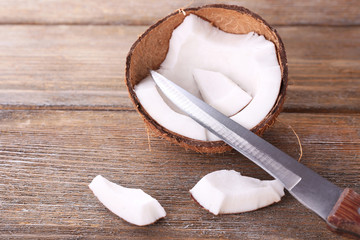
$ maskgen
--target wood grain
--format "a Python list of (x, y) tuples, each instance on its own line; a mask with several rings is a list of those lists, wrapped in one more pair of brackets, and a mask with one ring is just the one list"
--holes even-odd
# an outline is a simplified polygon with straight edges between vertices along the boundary
[[(287, 194), (280, 203), (254, 212), (233, 215), (215, 216), (205, 211), (191, 200), (188, 191), (201, 177), (210, 172), (221, 169), (234, 169), (246, 175), (264, 179), (271, 178), (263, 171), (239, 154), (234, 152), (218, 155), (203, 155), (184, 150), (159, 138), (151, 137), (149, 142), (142, 120), (134, 111), (17, 111), (1, 110), (0, 115), (0, 210), (2, 214), (0, 221), (0, 238), (36, 238), (40, 236), (47, 238), (93, 238), (107, 239), (118, 236), (124, 239), (135, 238), (181, 238), (218, 238), (263, 239), (276, 239), (280, 238), (295, 239), (339, 239), (339, 236), (327, 230), (326, 223)], [(347, 186), (359, 190), (358, 174), (360, 170), (359, 158), (360, 150), (359, 133), (360, 115), (326, 114), (300, 114), (282, 113), (279, 120), (293, 126), (302, 140), (304, 152), (302, 162), (341, 187)], [(156, 224), (146, 227), (137, 227), (126, 223), (105, 209), (92, 194), (87, 185), (99, 173), (113, 181), (128, 187), (141, 188), (159, 200), (168, 213), (167, 217)], [(265, 139), (297, 158), (299, 153), (298, 143), (290, 128), (278, 122), (274, 127), (264, 135)], [(301, 218), (303, 224), (299, 225), (293, 218)]]
[(1, 65), (0, 75), (1, 103), (7, 106), (19, 105), (36, 106), (53, 106), (60, 107), (65, 105), (78, 106), (88, 108), (92, 106), (123, 108), (124, 103), (129, 108), (130, 102), (125, 91), (118, 91), (124, 89), (123, 84), (125, 57), (132, 43), (145, 28), (122, 26), (118, 27), (66, 26), (47, 27), (37, 26), (2, 26), (0, 31), (4, 37), (0, 45), (2, 53), (0, 57)]
[[(124, 81), (124, 70), (126, 54), (137, 37), (147, 29), (140, 26), (0, 26), (0, 53), (0, 105), (0, 109), (92, 109), (134, 109), (127, 95)], [(284, 41), (287, 52), (289, 65), (289, 84), (285, 111), (294, 112), (298, 111), (345, 112), (360, 112), (360, 62), (359, 58), (360, 52), (360, 27), (278, 27), (277, 29)]]
[(280, 0), (259, 0), (255, 1), (241, 0), (174, 0), (170, 1), (162, 0), (139, 0), (125, 1), (109, 0), (105, 1), (97, 0), (85, 0), (81, 1), (61, 0), (44, 1), (40, 0), (2, 0), (0, 3), (0, 23), (7, 24), (87, 24), (117, 24), (146, 25), (151, 24), (179, 8), (199, 6), (204, 4), (219, 3), (234, 4), (246, 7), (259, 14), (272, 25), (360, 25), (360, 14), (358, 8), (358, 2), (355, 0), (346, 0), (318, 1), (306, 0), (302, 1)]
[[(221, 169), (235, 169), (246, 175), (269, 180), (269, 175), (236, 152), (217, 155), (203, 155), (188, 151), (147, 134), (144, 124), (133, 108), (125, 88), (124, 79), (125, 57), (133, 42), (154, 22), (179, 8), (214, 3), (226, 3), (242, 5), (259, 14), (278, 30), (285, 44), (289, 66), (289, 85), (285, 108), (277, 123), (263, 137), (295, 158), (300, 155), (297, 139), (288, 125), (292, 126), (300, 137), (304, 152), (301, 162), (342, 188), (350, 187), (359, 193), (360, 151), (360, 80), (360, 22), (359, 1), (353, 0), (314, 1), (266, 0), (247, 1), (201, 0), (154, 0), (108, 1), (92, 0), (75, 1), (63, 0), (0, 0), (0, 229), (0, 239), (205, 239), (350, 239), (328, 231), (326, 223), (288, 194), (278, 204), (253, 212), (232, 215), (214, 216), (200, 208), (190, 197), (188, 191), (204, 174)], [(87, 186), (98, 173), (110, 180), (128, 187), (141, 188), (160, 201), (168, 213), (166, 218), (148, 227), (135, 227), (118, 218), (99, 203)]]

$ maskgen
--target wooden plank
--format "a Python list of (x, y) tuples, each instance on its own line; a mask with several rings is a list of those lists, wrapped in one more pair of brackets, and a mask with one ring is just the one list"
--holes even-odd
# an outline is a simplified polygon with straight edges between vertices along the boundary
[(92, 107), (98, 107), (117, 109), (130, 106), (124, 84), (124, 75), (125, 57), (132, 44), (146, 28), (142, 27), (115, 26), (111, 27), (91, 26), (1, 26), (0, 31), (5, 37), (1, 40), (0, 47), (2, 53), (0, 57), (1, 67), (0, 79), (1, 105), (6, 106), (13, 106), (24, 105), (28, 107), (54, 107), (59, 108), (70, 105), (81, 106), (81, 109)]
[[(323, 221), (287, 194), (280, 203), (254, 212), (232, 215), (214, 216), (199, 207), (190, 197), (188, 191), (201, 177), (212, 171), (223, 169), (235, 169), (246, 175), (264, 179), (270, 178), (266, 173), (240, 155), (234, 152), (218, 155), (203, 155), (188, 151), (157, 138), (150, 136), (151, 151), (142, 119), (133, 111), (12, 111), (1, 110), (0, 115), (0, 238), (52, 238), (57, 239), (81, 237), (86, 238), (113, 239), (115, 235), (124, 239), (135, 238), (143, 239), (176, 238), (277, 239), (346, 239), (329, 231)], [(360, 152), (359, 132), (360, 114), (304, 114), (284, 113), (279, 116), (282, 123), (278, 123), (264, 135), (265, 139), (297, 158), (299, 154), (298, 143), (292, 132), (284, 123), (292, 125), (302, 141), (304, 153), (302, 162), (341, 187), (352, 187), (359, 192)], [(104, 208), (92, 194), (87, 185), (96, 174), (101, 174), (113, 181), (128, 187), (139, 187), (159, 200), (168, 213), (167, 217), (156, 224), (146, 227), (136, 227), (126, 223)]]
[(312, 0), (297, 1), (285, 0), (259, 0), (255, 1), (237, 0), (198, 0), (194, 1), (186, 0), (174, 0), (170, 1), (162, 0), (139, 0), (125, 1), (109, 0), (105, 1), (95, 0), (85, 0), (81, 1), (61, 0), (44, 1), (38, 0), (2, 0), (0, 3), (0, 23), (5, 24), (112, 24), (129, 24), (146, 25), (151, 24), (180, 8), (198, 6), (213, 3), (223, 3), (239, 5), (246, 7), (260, 15), (271, 24), (278, 25), (359, 25), (360, 23), (359, 2), (355, 0), (312, 1)]
[(341, 111), (348, 112), (360, 112), (360, 61), (359, 57), (360, 52), (360, 48), (354, 46), (360, 46), (360, 39), (357, 37), (360, 33), (360, 28), (335, 28), (323, 27), (319, 28), (311, 27), (291, 27), (287, 28), (278, 28), (279, 33), (283, 38), (287, 53), (289, 68), (289, 85), (286, 106), (285, 104), (286, 111), (310, 111), (337, 112)]
[[(147, 27), (131, 26), (0, 26), (0, 53), (0, 105), (0, 109), (31, 109), (35, 108), (58, 109), (134, 109), (128, 98), (124, 81), (124, 69), (126, 54), (139, 34), (145, 31)], [(360, 53), (360, 27), (277, 27), (284, 41), (287, 51), (289, 66), (289, 84), (287, 99), (285, 107), (286, 111), (326, 111), (360, 112), (360, 61), (358, 57)]]

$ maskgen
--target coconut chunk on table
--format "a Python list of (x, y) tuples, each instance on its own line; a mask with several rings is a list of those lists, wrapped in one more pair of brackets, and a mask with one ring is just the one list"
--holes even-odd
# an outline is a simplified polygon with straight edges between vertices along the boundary
[(193, 197), (199, 204), (210, 212), (216, 215), (221, 214), (227, 214), (251, 211), (270, 205), (281, 200), (281, 197), (284, 196), (284, 186), (279, 180), (268, 180), (262, 181), (258, 179), (244, 176), (243, 177), (240, 173), (233, 170), (220, 170), (208, 174), (201, 179), (190, 191)]
[(94, 195), (98, 198), (100, 202), (112, 212), (117, 215), (121, 218), (130, 223), (140, 226), (149, 225), (166, 216), (166, 213), (164, 209), (157, 200), (153, 198), (140, 189), (127, 188), (116, 184), (108, 180), (100, 175), (97, 175), (88, 186), (93, 191)]

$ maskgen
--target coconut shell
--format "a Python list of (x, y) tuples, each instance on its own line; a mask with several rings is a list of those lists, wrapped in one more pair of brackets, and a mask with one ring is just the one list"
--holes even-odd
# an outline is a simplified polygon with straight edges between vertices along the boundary
[(254, 32), (273, 42), (275, 46), (278, 60), (282, 74), (281, 84), (279, 94), (276, 103), (264, 119), (250, 131), (260, 135), (269, 127), (274, 123), (276, 118), (281, 111), (284, 102), (288, 79), (288, 72), (286, 55), (284, 46), (282, 41), (276, 30), (258, 15), (243, 7), (232, 5), (215, 4), (194, 8), (185, 9), (173, 13), (160, 20), (144, 32), (132, 46), (128, 54), (126, 61), (126, 75), (125, 79), (130, 98), (149, 129), (157, 135), (182, 146), (202, 153), (219, 153), (231, 150), (231, 147), (221, 141), (210, 142), (191, 139), (168, 130), (156, 122), (146, 111), (142, 106), (134, 90), (136, 84), (149, 75), (149, 71), (158, 69), (168, 53), (169, 41), (172, 35), (173, 30), (182, 23), (185, 17), (190, 14), (194, 14), (209, 22), (214, 26), (228, 33), (243, 34)]

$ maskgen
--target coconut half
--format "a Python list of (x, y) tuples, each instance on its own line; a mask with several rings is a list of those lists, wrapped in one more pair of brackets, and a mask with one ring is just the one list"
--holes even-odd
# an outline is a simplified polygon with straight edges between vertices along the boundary
[(208, 174), (201, 179), (190, 191), (193, 197), (199, 204), (210, 212), (216, 215), (221, 214), (228, 214), (252, 211), (272, 204), (281, 200), (281, 197), (284, 196), (284, 186), (280, 181), (276, 180), (262, 181), (258, 179), (244, 176), (233, 170), (220, 170)]
[(157, 200), (153, 198), (140, 189), (126, 188), (122, 186), (116, 184), (108, 180), (100, 175), (97, 175), (89, 185), (89, 187), (102, 204), (115, 214), (126, 221), (135, 225), (142, 226), (149, 225), (166, 216), (166, 213), (164, 209)]
[[(148, 77), (150, 69), (159, 69), (159, 72), (194, 94), (198, 96), (205, 95), (208, 91), (194, 86), (203, 85), (199, 79), (199, 69), (222, 74), (228, 84), (230, 80), (252, 98), (243, 110), (232, 116), (233, 119), (254, 132), (260, 134), (275, 121), (275, 118), (279, 113), (283, 104), (287, 83), (287, 66), (284, 46), (276, 31), (257, 15), (242, 7), (227, 5), (209, 5), (204, 7), (185, 9), (186, 15), (176, 12), (164, 18), (152, 26), (134, 43), (127, 57), (126, 70), (126, 82), (131, 98), (137, 109), (149, 128), (159, 135), (188, 148), (201, 152), (216, 153), (232, 149), (221, 141), (208, 134), (206, 130), (200, 127), (185, 115), (175, 109), (162, 98), (160, 106), (153, 103), (157, 89)], [(243, 60), (242, 64), (246, 66), (241, 76), (258, 77), (264, 79), (253, 84), (244, 84), (238, 75), (220, 68), (216, 64), (211, 67), (199, 64), (193, 69), (184, 69), (183, 74), (192, 78), (194, 82), (189, 81), (183, 82), (178, 74), (180, 70), (172, 75), (171, 68), (178, 64), (176, 61), (177, 57), (167, 58), (167, 55), (189, 54), (185, 51), (177, 52), (175, 48), (169, 48), (170, 39), (179, 32), (180, 26), (188, 17), (199, 18), (205, 23), (194, 24), (184, 30), (196, 31), (210, 24), (228, 34), (224, 41), (228, 41), (242, 34), (243, 41), (255, 38), (252, 45), (263, 42), (257, 49), (258, 55), (253, 57), (258, 63), (268, 68), (258, 73), (249, 67), (249, 63)], [(227, 115), (237, 111), (245, 102), (241, 97), (234, 106), (224, 110)], [(277, 91), (267, 91), (265, 87), (257, 88), (259, 84), (272, 88), (276, 78), (278, 82)], [(169, 109), (173, 111), (159, 118), (153, 111), (161, 112)], [(261, 102), (262, 96), (270, 97), (271, 94), (274, 100), (272, 103)], [(213, 56), (222, 56), (224, 49), (216, 53), (216, 48), (210, 48), (215, 50)], [(176, 42), (187, 41), (180, 36), (187, 34), (181, 33), (177, 38)], [(207, 39), (216, 38), (217, 33), (209, 32), (211, 36)], [(263, 110), (253, 107), (253, 106), (264, 104)], [(217, 104), (215, 100), (210, 98), (206, 99), (213, 104)], [(255, 120), (248, 120), (246, 116), (250, 116)], [(237, 61), (230, 61), (231, 65)], [(275, 59), (277, 66), (273, 65)], [(271, 75), (270, 79), (265, 77)], [(191, 44), (192, 40), (187, 42)]]

